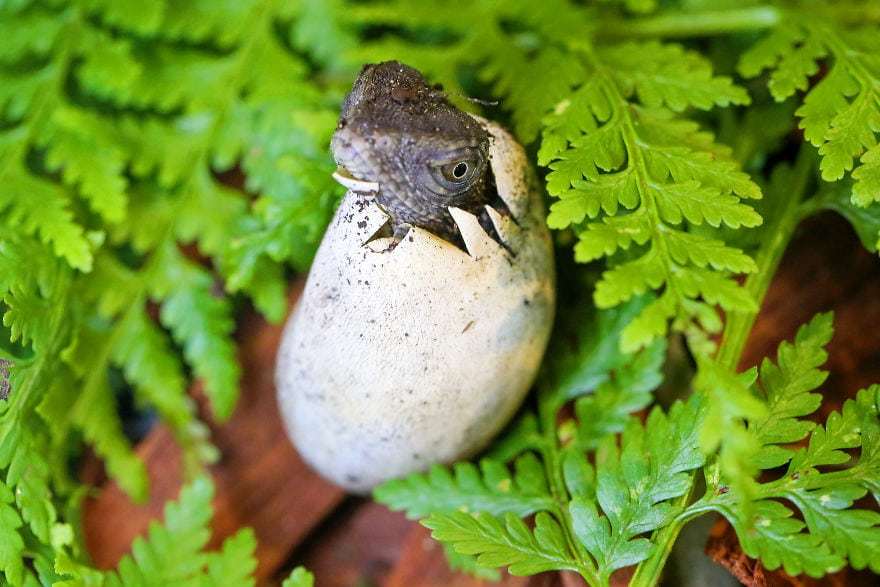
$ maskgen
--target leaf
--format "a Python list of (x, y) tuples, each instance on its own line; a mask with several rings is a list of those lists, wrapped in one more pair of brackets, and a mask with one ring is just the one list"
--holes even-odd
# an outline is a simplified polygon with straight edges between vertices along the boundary
[(805, 573), (813, 577), (819, 577), (842, 568), (844, 564), (843, 558), (833, 553), (818, 537), (801, 532), (804, 526), (803, 522), (792, 518), (792, 512), (780, 503), (768, 500), (759, 502), (756, 507), (756, 519), (753, 527), (743, 525), (736, 517), (732, 521), (745, 553), (760, 560), (767, 569), (774, 570), (781, 567), (790, 575)]
[(207, 572), (202, 581), (202, 585), (231, 586), (255, 586), (255, 580), (252, 575), (257, 565), (257, 561), (254, 555), (256, 540), (253, 530), (249, 528), (244, 528), (228, 538), (223, 543), (220, 551), (210, 553), (207, 558)]
[(71, 108), (59, 108), (54, 114), (41, 139), (41, 145), (47, 149), (46, 166), (52, 171), (59, 171), (66, 184), (77, 187), (81, 195), (90, 201), (92, 208), (108, 222), (117, 222), (123, 217), (127, 200), (126, 189), (127, 181), (124, 175), (126, 157), (115, 139), (115, 131), (106, 121), (97, 116), (91, 116)]
[[(819, 149), (821, 156), (821, 176), (827, 181), (837, 181), (855, 167), (854, 177), (853, 203), (863, 207), (878, 199), (876, 164), (877, 158), (877, 134), (880, 129), (880, 72), (873, 58), (880, 46), (877, 42), (876, 27), (870, 25), (847, 28), (831, 19), (802, 14), (794, 14), (742, 56), (739, 69), (745, 76), (754, 76), (767, 67), (772, 70), (770, 90), (776, 100), (781, 101), (798, 91), (806, 91), (802, 106), (796, 111), (806, 138)], [(820, 82), (808, 89), (807, 79), (818, 71), (820, 61), (828, 61), (829, 70)], [(856, 161), (859, 157), (864, 165), (858, 166)]]
[(229, 338), (234, 325), (230, 315), (231, 309), (227, 299), (213, 293), (214, 285), (212, 278), (207, 272), (181, 257), (176, 249), (166, 248), (162, 253), (162, 259), (159, 265), (162, 269), (162, 275), (153, 286), (153, 295), (163, 301), (160, 317), (162, 323), (170, 329), (179, 343), (183, 345), (187, 361), (192, 365), (197, 376), (205, 380), (205, 389), (217, 417), (222, 420), (230, 417), (238, 392), (238, 380), (240, 372), (236, 359), (234, 346)]
[[(880, 252), (880, 206), (874, 206), (862, 207), (854, 203), (855, 192), (848, 190), (846, 184), (832, 184), (823, 194), (818, 197), (824, 208), (835, 211), (849, 221), (866, 250), (874, 252)], [(866, 168), (863, 164), (853, 175)]]
[[(548, 221), (555, 229), (577, 224), (576, 260), (586, 262), (610, 256), (612, 262), (595, 289), (595, 303), (602, 308), (612, 307), (650, 290), (660, 291), (660, 300), (647, 307), (629, 325), (621, 340), (622, 349), (634, 351), (666, 333), (671, 318), (682, 331), (704, 323), (708, 305), (720, 305), (727, 310), (745, 310), (755, 304), (729, 276), (754, 271), (755, 264), (745, 253), (720, 239), (691, 233), (689, 226), (755, 227), (763, 220), (742, 198), (760, 198), (760, 189), (738, 167), (730, 152), (692, 122), (675, 116), (671, 110), (747, 102), (748, 96), (727, 79), (713, 77), (708, 62), (678, 46), (653, 42), (645, 44), (628, 43), (605, 48), (584, 47), (582, 53), (593, 69), (593, 77), (545, 118), (540, 163), (548, 166), (547, 187), (551, 195), (561, 199), (552, 205)], [(655, 55), (673, 75), (656, 69)], [(675, 79), (690, 80), (679, 87)]]
[(666, 525), (677, 512), (669, 500), (683, 495), (689, 488), (688, 472), (703, 465), (703, 457), (699, 449), (697, 434), (700, 426), (701, 410), (698, 395), (685, 403), (676, 403), (667, 416), (658, 407), (652, 411), (644, 426), (632, 418), (623, 432), (619, 450), (614, 436), (609, 436), (600, 444), (596, 457), (596, 478), (595, 501), (575, 497), (570, 506), (576, 536), (596, 560), (600, 576), (607, 578), (614, 570), (638, 563), (650, 555), (651, 541), (639, 536)]
[(475, 557), (458, 553), (453, 548), (443, 545), (445, 557), (450, 570), (463, 572), (475, 578), (494, 582), (498, 582), (501, 578), (500, 572), (496, 569), (482, 566), (478, 564)]
[(612, 378), (599, 385), (593, 393), (579, 398), (575, 402), (575, 412), (578, 420), (577, 435), (578, 445), (584, 450), (596, 449), (600, 441), (609, 435), (623, 431), (631, 414), (647, 407), (653, 399), (652, 393), (662, 382), (661, 368), (666, 355), (666, 345), (664, 340), (657, 340), (648, 347), (638, 352), (631, 358), (629, 363), (615, 370)]
[(636, 93), (641, 103), (650, 108), (664, 106), (678, 113), (691, 106), (707, 110), (717, 105), (724, 106), (731, 104), (747, 104), (751, 101), (745, 90), (733, 84), (729, 77), (713, 76), (711, 63), (696, 52), (685, 50), (681, 45), (649, 41), (644, 43), (626, 42), (602, 51), (601, 57), (616, 77), (619, 85), (628, 97)]
[(791, 454), (772, 445), (791, 443), (803, 439), (814, 426), (811, 422), (798, 419), (815, 412), (821, 403), (821, 395), (812, 392), (826, 380), (827, 372), (817, 369), (828, 359), (824, 348), (831, 339), (833, 314), (826, 313), (816, 315), (810, 322), (799, 329), (793, 344), (786, 342), (780, 344), (777, 354), (777, 366), (765, 358), (760, 368), (760, 381), (767, 406), (767, 416), (761, 419), (751, 419), (758, 440), (763, 447), (757, 458), (759, 468), (772, 468), (786, 463)]
[(207, 526), (211, 513), (210, 501), (213, 495), (213, 486), (207, 478), (199, 477), (183, 488), (177, 501), (165, 505), (163, 523), (151, 522), (147, 536), (135, 538), (131, 553), (122, 558), (116, 571), (108, 573), (106, 581), (110, 587), (158, 583), (165, 584), (181, 582), (194, 576), (212, 559), (201, 551), (211, 536)]
[[(629, 370), (625, 367), (633, 358), (619, 349), (620, 333), (648, 302), (647, 298), (640, 298), (614, 308), (599, 311), (583, 301), (573, 307), (561, 309), (570, 319), (559, 325), (560, 331), (552, 340), (547, 362), (544, 394), (552, 396), (552, 401), (559, 403), (589, 393), (611, 379), (613, 373), (619, 369), (627, 371), (632, 379), (644, 378), (649, 381), (654, 381), (657, 375), (655, 371), (656, 363), (649, 358), (660, 356), (665, 345), (658, 343), (650, 351), (637, 355), (645, 360), (636, 362)], [(633, 380), (637, 387), (643, 387)]]
[[(872, 489), (871, 480), (877, 476), (876, 442), (880, 421), (876, 407), (876, 390), (868, 389), (858, 393), (856, 400), (847, 400), (840, 412), (831, 412), (823, 426), (801, 419), (819, 408), (820, 396), (812, 392), (823, 382), (827, 374), (817, 368), (828, 358), (823, 348), (832, 337), (832, 314), (817, 315), (799, 330), (793, 343), (783, 342), (779, 347), (776, 365), (765, 359), (761, 367), (761, 392), (766, 399), (769, 411), (760, 417), (743, 416), (750, 422), (746, 442), (759, 451), (751, 469), (743, 467), (738, 471), (725, 470), (722, 451), (722, 469), (731, 485), (726, 491), (711, 490), (704, 499), (731, 521), (747, 554), (759, 558), (769, 570), (782, 566), (788, 574), (806, 573), (815, 578), (836, 570), (848, 563), (855, 568), (879, 568), (880, 560), (876, 555), (880, 541), (880, 516), (875, 512), (854, 507), (855, 502)], [(787, 463), (785, 475), (759, 484), (751, 479), (758, 469), (775, 469)], [(809, 433), (807, 445), (793, 450), (784, 445), (803, 439)], [(778, 500), (785, 500), (797, 508), (805, 522), (793, 518), (793, 511)], [(855, 461), (847, 451), (858, 447), (861, 452)], [(731, 431), (724, 430), (720, 433), (730, 442)], [(834, 471), (826, 470), (827, 465), (838, 466)], [(707, 425), (722, 426), (707, 419)], [(741, 428), (733, 437), (742, 438)]]
[(450, 470), (439, 465), (433, 466), (428, 474), (414, 474), (402, 479), (387, 481), (374, 490), (374, 498), (394, 510), (405, 510), (409, 518), (420, 518), (433, 513), (458, 511), (475, 512), (485, 512), (495, 515), (501, 515), (509, 512), (521, 517), (540, 511), (552, 509), (554, 503), (547, 487), (542, 465), (532, 453), (525, 453), (516, 460), (513, 477), (503, 463), (489, 459), (482, 459), (479, 468), (470, 463), (458, 463)]
[(70, 199), (67, 190), (41, 179), (14, 171), (3, 176), (0, 192), (0, 209), (4, 214), (4, 224), (8, 226), (17, 226), (22, 233), (28, 235), (38, 234), (42, 242), (51, 245), (56, 255), (65, 259), (73, 268), (85, 271), (90, 270), (92, 265), (92, 254), (83, 228), (73, 220), (73, 215), (70, 209)]
[(314, 576), (302, 566), (299, 566), (294, 569), (289, 577), (282, 582), (282, 587), (313, 587), (314, 583)]
[(833, 552), (847, 558), (850, 565), (857, 569), (869, 567), (876, 573), (880, 567), (880, 515), (874, 511), (852, 508), (854, 500), (861, 498), (867, 491), (863, 488), (846, 485), (809, 491), (800, 491), (792, 492), (787, 495), (799, 508), (812, 535), (821, 537), (831, 548)]
[(24, 570), (23, 563), (24, 543), (18, 530), (22, 525), (22, 521), (13, 505), (13, 495), (11, 490), (0, 480), (0, 568), (4, 573), (8, 583), (14, 585), (23, 583)]
[(434, 513), (421, 523), (432, 530), (432, 536), (439, 541), (450, 544), (460, 554), (477, 555), (477, 563), (486, 567), (507, 566), (509, 574), (517, 576), (528, 575), (551, 570), (578, 570), (578, 562), (569, 554), (560, 526), (549, 513), (541, 512), (536, 516), (534, 533), (516, 516), (508, 513), (503, 521), (487, 513), (470, 514), (461, 512)]

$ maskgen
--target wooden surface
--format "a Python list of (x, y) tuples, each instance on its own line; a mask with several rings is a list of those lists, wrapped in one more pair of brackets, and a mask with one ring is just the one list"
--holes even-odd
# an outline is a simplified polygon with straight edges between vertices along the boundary
[[(277, 412), (271, 375), (281, 327), (268, 325), (250, 312), (241, 318), (238, 336), (244, 373), (241, 399), (234, 417), (223, 426), (212, 426), (213, 441), (223, 453), (220, 462), (211, 468), (217, 485), (213, 543), (217, 543), (243, 525), (254, 527), (259, 542), (257, 574), (260, 584), (275, 585), (297, 564), (306, 564), (316, 573), (318, 587), (383, 585), (390, 587), (448, 586), (473, 587), (482, 583), (447, 570), (441, 549), (418, 524), (365, 499), (348, 497), (310, 472), (286, 440)], [(830, 410), (864, 386), (880, 380), (880, 258), (865, 253), (845, 222), (830, 214), (802, 225), (774, 281), (743, 358), (743, 366), (751, 366), (786, 338), (791, 338), (798, 326), (819, 311), (836, 310), (836, 334), (831, 344), (828, 367), (832, 373), (824, 388)], [(84, 518), (88, 546), (98, 566), (111, 567), (126, 552), (133, 537), (144, 532), (150, 519), (159, 517), (163, 502), (176, 496), (181, 483), (180, 455), (167, 428), (158, 424), (136, 448), (149, 467), (152, 499), (142, 507), (132, 504), (113, 482), (102, 482), (86, 504)], [(576, 576), (546, 574), (532, 578), (504, 578), (501, 586), (572, 587), (582, 584)], [(836, 576), (811, 585), (854, 584), (871, 579), (856, 573)], [(763, 577), (766, 573), (737, 559), (737, 570)], [(84, 477), (99, 481), (95, 462), (85, 462)], [(733, 562), (736, 544), (724, 546)]]

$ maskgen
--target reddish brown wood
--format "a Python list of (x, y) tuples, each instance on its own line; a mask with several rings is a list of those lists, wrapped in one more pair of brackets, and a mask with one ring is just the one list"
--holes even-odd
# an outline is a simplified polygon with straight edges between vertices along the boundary
[(304, 546), (304, 551), (298, 561), (320, 578), (320, 587), (347, 587), (360, 584), (369, 585), (379, 585), (386, 584), (389, 573), (402, 556), (401, 545), (412, 528), (416, 523), (406, 519), (402, 513), (391, 512), (385, 507), (369, 500), (357, 499), (344, 506), (325, 521), (326, 531), (318, 534), (313, 542)]
[(833, 310), (835, 314), (835, 335), (829, 346), (829, 359), (825, 367), (831, 374), (824, 388), (831, 395), (851, 396), (860, 388), (880, 381), (880, 259), (863, 248), (846, 222), (834, 214), (828, 213), (804, 223), (785, 256), (770, 288), (747, 344), (741, 363), (742, 367), (754, 366), (765, 356), (774, 356), (779, 341), (792, 339), (798, 327), (818, 312)]

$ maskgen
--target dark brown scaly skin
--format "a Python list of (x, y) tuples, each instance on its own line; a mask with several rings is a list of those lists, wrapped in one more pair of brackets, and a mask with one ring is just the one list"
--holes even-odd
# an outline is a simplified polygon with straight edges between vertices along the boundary
[(378, 183), (377, 203), (389, 214), (394, 235), (399, 239), (409, 225), (421, 227), (450, 242), (461, 243), (461, 237), (447, 207), (453, 206), (466, 210), (482, 218), (484, 226), (488, 225), (484, 206), (498, 200), (489, 163), (489, 135), (473, 118), (451, 104), (439, 87), (429, 85), (419, 71), (395, 61), (365, 65), (344, 103), (338, 126), (332, 140), (332, 148), (336, 162), (355, 178)]

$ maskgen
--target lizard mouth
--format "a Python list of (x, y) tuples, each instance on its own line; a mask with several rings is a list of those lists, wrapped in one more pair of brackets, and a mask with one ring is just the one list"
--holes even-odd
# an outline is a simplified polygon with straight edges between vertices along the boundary
[(340, 165), (332, 175), (336, 181), (350, 190), (357, 193), (374, 193), (379, 191), (379, 183), (375, 181), (371, 181), (358, 178), (351, 174), (351, 172), (343, 166)]

